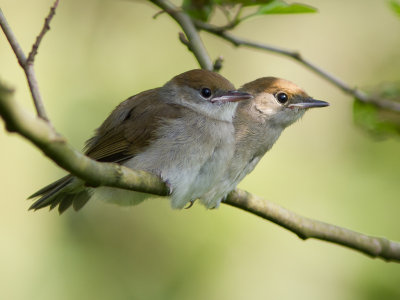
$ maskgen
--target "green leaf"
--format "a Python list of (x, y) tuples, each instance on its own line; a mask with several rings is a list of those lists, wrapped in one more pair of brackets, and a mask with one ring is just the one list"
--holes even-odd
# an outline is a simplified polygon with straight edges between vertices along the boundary
[(244, 7), (249, 6), (262, 5), (270, 3), (274, 1), (275, 0), (214, 0), (216, 4), (221, 5), (233, 5), (240, 4)]
[(279, 0), (275, 0), (265, 5), (261, 5), (258, 10), (256, 15), (271, 14), (285, 14), (306, 13), (313, 13), (317, 12), (317, 9), (313, 7), (303, 4), (298, 3), (288, 4), (283, 1)]
[(395, 13), (400, 17), (400, 2), (396, 0), (391, 0), (389, 3), (390, 6)]
[[(356, 124), (377, 138), (386, 138), (390, 136), (400, 136), (400, 113), (398, 112), (385, 109), (378, 107), (374, 104), (362, 102), (356, 99), (353, 106), (353, 117)], [(375, 92), (374, 96), (383, 98), (394, 101), (400, 101), (400, 83), (390, 83), (379, 87), (379, 91)]]
[(202, 21), (207, 22), (212, 12), (215, 5), (215, 1), (211, 0), (184, 0), (182, 6), (182, 8), (187, 14), (193, 18), (198, 19)]

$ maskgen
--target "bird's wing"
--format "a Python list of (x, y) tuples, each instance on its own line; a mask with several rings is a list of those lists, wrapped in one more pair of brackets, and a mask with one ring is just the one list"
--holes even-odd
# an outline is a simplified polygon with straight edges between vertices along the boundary
[(93, 159), (104, 162), (115, 162), (120, 163), (134, 156), (144, 150), (156, 136), (156, 130), (162, 120), (173, 118), (179, 118), (182, 114), (184, 108), (177, 105), (166, 104), (160, 97), (157, 89), (153, 89), (134, 96), (121, 103), (110, 115), (97, 130), (95, 136), (88, 141), (86, 147), (86, 154)]
[[(95, 136), (88, 141), (86, 147), (86, 154), (90, 157), (96, 160), (106, 162), (115, 162), (120, 163), (132, 157), (137, 153), (141, 152), (156, 137), (155, 133), (157, 128), (162, 120), (172, 118), (179, 118), (182, 114), (183, 108), (179, 106), (167, 104), (159, 97), (158, 89), (154, 89), (139, 94), (128, 99), (115, 108), (111, 114), (97, 130)], [(35, 210), (48, 206), (52, 209), (58, 206), (60, 214), (73, 204), (74, 210), (79, 210), (88, 201), (91, 196), (91, 191), (86, 189), (65, 191), (65, 189), (73, 183), (74, 179), (73, 175), (68, 175), (43, 188), (28, 198), (41, 197), (29, 208)]]

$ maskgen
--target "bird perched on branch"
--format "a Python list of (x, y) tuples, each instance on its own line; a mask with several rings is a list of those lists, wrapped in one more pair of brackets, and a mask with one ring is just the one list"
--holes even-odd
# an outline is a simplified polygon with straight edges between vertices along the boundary
[(318, 107), (324, 107), (330, 105), (327, 102), (313, 99), (304, 91), (296, 85), (286, 80), (273, 77), (264, 77), (248, 83), (243, 86), (239, 90), (253, 95), (253, 99), (245, 102), (239, 103), (234, 120), (235, 134), (235, 153), (228, 167), (226, 172), (219, 182), (202, 198), (204, 199), (225, 198), (229, 192), (236, 188), (237, 184), (249, 173), (253, 170), (262, 157), (274, 144), (284, 129), (302, 117), (307, 109)]
[[(171, 189), (171, 207), (182, 208), (190, 202), (203, 197), (223, 174), (234, 153), (234, 128), (232, 122), (238, 101), (253, 98), (249, 93), (236, 91), (231, 83), (219, 74), (204, 70), (191, 70), (175, 77), (163, 86), (137, 94), (118, 105), (110, 115), (97, 130), (95, 136), (87, 142), (86, 155), (100, 162), (115, 162), (134, 169), (147, 171), (160, 176)], [(118, 189), (103, 187), (97, 189), (85, 186), (83, 181), (75, 177), (68, 175), (34, 193), (30, 198), (41, 196), (30, 208), (36, 210), (48, 206), (52, 209), (58, 207), (60, 214), (72, 205), (78, 211), (90, 198), (96, 190), (111, 193), (111, 197), (119, 197)], [(219, 199), (208, 198), (204, 203), (209, 207), (217, 206)]]

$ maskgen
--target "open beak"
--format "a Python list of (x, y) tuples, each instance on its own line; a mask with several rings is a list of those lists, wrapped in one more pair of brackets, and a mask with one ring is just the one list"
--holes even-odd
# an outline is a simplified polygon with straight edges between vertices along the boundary
[(211, 99), (211, 103), (219, 102), (220, 103), (232, 102), (236, 102), (249, 99), (252, 99), (253, 97), (251, 94), (234, 90), (235, 91), (230, 91), (226, 92), (222, 95), (214, 97)]
[(319, 107), (324, 107), (329, 106), (329, 103), (324, 101), (318, 100), (316, 100), (312, 98), (303, 98), (301, 102), (289, 104), (288, 107), (289, 108), (298, 108), (305, 109)]

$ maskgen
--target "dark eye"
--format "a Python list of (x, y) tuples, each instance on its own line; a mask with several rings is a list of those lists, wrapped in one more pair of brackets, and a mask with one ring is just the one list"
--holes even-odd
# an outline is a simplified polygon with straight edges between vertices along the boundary
[(212, 93), (210, 89), (208, 88), (204, 88), (201, 90), (201, 94), (204, 98), (208, 98), (211, 97)]
[(285, 93), (281, 92), (276, 95), (276, 99), (277, 99), (279, 103), (283, 104), (287, 102), (288, 100), (288, 95)]

